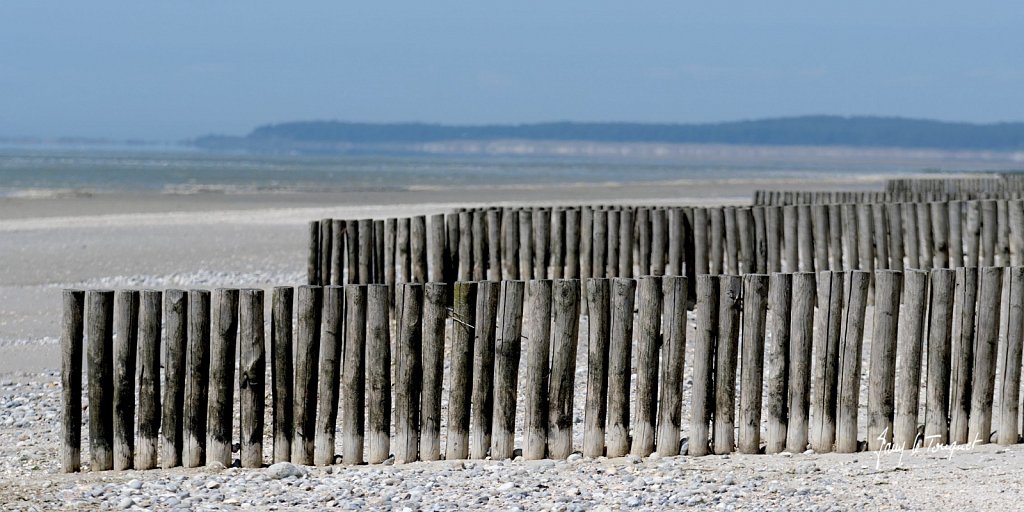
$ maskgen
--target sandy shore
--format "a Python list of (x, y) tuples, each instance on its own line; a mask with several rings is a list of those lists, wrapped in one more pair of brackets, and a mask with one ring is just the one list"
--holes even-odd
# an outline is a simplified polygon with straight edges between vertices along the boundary
[[(735, 204), (747, 202), (756, 188), (880, 188), (881, 177), (799, 183), (733, 182), (486, 189), (448, 191), (431, 190), (350, 194), (139, 194), (62, 198), (0, 199), (0, 461), (0, 503), (11, 509), (90, 508), (220, 508), (238, 505), (264, 510), (325, 507), (451, 509), (467, 505), (556, 510), (637, 507), (650, 509), (689, 505), (711, 508), (808, 509), (877, 508), (881, 509), (1014, 508), (1022, 493), (1012, 478), (1024, 465), (1018, 448), (983, 447), (946, 457), (947, 453), (913, 453), (897, 464), (895, 455), (827, 455), (678, 457), (643, 461), (626, 459), (544, 463), (491, 461), (474, 463), (448, 462), (340, 470), (313, 469), (307, 476), (278, 479), (256, 470), (185, 470), (66, 475), (57, 474), (59, 418), (59, 349), (60, 289), (66, 287), (266, 286), (301, 283), (305, 275), (305, 222), (318, 218), (385, 217), (439, 212), (455, 206), (502, 203), (564, 204), (569, 203)], [(577, 380), (577, 388), (585, 388), (585, 372)]]

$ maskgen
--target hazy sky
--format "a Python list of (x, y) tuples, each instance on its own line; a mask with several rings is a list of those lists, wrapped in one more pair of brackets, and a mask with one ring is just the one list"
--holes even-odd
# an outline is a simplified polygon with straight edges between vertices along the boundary
[(1024, 120), (1024, 4), (1019, 1), (762, 1), (684, 2), (679, 0), (605, 1), (586, 0), (481, 2), (477, 1), (194, 1), (94, 0), (78, 2), (2, 0), (0, 10), (0, 136), (84, 136), (175, 140), (210, 133), (243, 134), (259, 124), (294, 120), (327, 119), (382, 122), (411, 120), (450, 123), (510, 123), (558, 120), (700, 122), (820, 113), (893, 115), (983, 122)]

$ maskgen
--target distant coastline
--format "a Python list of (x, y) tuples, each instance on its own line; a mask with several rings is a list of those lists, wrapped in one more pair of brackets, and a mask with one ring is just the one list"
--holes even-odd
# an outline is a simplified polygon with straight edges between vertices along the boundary
[(560, 122), (510, 125), (448, 125), (417, 123), (362, 123), (335, 121), (302, 121), (261, 126), (244, 136), (208, 135), (191, 140), (186, 143), (203, 150), (266, 153), (317, 154), (401, 153), (424, 154), (502, 154), (569, 155), (581, 153), (629, 153), (638, 154), (679, 153), (681, 147), (706, 146), (841, 148), (876, 150), (921, 150), (984, 153), (1024, 153), (1024, 123), (977, 124), (901, 118), (874, 117), (805, 116), (797, 117), (701, 124), (603, 123)]

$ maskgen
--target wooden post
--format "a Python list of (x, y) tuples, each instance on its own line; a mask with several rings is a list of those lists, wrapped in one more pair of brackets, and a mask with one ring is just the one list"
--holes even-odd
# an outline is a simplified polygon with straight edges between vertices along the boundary
[(841, 205), (837, 204), (830, 204), (828, 207), (828, 236), (830, 251), (830, 260), (829, 269), (835, 271), (840, 271), (844, 268), (843, 265), (844, 243), (845, 239)]
[(1009, 241), (1010, 235), (1009, 230), (1008, 201), (1004, 199), (1001, 199), (996, 202), (997, 214), (997, 226), (996, 247), (995, 251), (997, 259), (997, 264), (1005, 267), (1010, 265), (1009, 255)]
[(297, 326), (295, 342), (294, 403), (294, 424), (291, 461), (297, 464), (312, 465), (314, 458), (314, 444), (316, 428), (316, 414), (321, 315), (323, 300), (323, 291), (322, 287), (299, 286), (297, 297)]
[(608, 403), (606, 440), (608, 457), (621, 457), (630, 453), (629, 428), (630, 424), (629, 411), (630, 394), (629, 390), (632, 368), (633, 315), (636, 292), (636, 281), (631, 279), (618, 278), (611, 280), (611, 317), (608, 368)]
[(844, 281), (845, 275), (840, 271), (819, 272), (817, 283), (817, 301), (818, 307), (814, 322), (813, 356), (812, 381), (810, 407), (809, 439), (811, 448), (817, 452), (831, 452), (835, 440), (839, 353), (839, 348), (842, 320)]
[(66, 473), (78, 472), (81, 468), (82, 365), (84, 332), (84, 299), (85, 295), (84, 291), (67, 289), (62, 292), (63, 299), (61, 342), (62, 364), (62, 404), (63, 408), (62, 423), (62, 471)]
[(921, 374), (921, 363), (927, 306), (927, 272), (915, 270), (906, 270), (904, 274), (903, 306), (900, 311), (898, 327), (896, 382), (896, 397), (893, 433), (893, 444), (895, 448), (910, 449), (914, 448), (917, 435)]
[(582, 259), (580, 255), (581, 234), (580, 227), (580, 212), (576, 209), (567, 209), (565, 212), (565, 247), (564, 270), (562, 276), (567, 279), (578, 279), (580, 276), (580, 265)]
[(607, 220), (608, 224), (607, 231), (607, 244), (605, 277), (619, 277), (618, 271), (619, 269), (619, 241), (620, 229), (619, 225), (620, 215), (620, 211), (616, 209), (611, 209), (607, 211)]
[(1010, 237), (1009, 241), (1010, 259), (1010, 264), (1014, 266), (1020, 266), (1024, 261), (1024, 202), (1018, 200), (1008, 201), (1008, 211), (1009, 231)]
[(548, 456), (557, 459), (567, 458), (572, 452), (573, 401), (575, 382), (575, 363), (577, 351), (580, 301), (580, 282), (576, 280), (556, 280), (553, 285), (553, 303), (552, 362), (549, 389)]
[(419, 284), (407, 284), (402, 287), (403, 296), (401, 309), (396, 323), (398, 332), (395, 347), (394, 387), (395, 433), (394, 454), (396, 464), (418, 461), (418, 444), (420, 436), (420, 396), (422, 379), (421, 350), (422, 335), (421, 328), (423, 297), (423, 286)]
[(793, 253), (797, 263), (792, 268), (792, 272), (813, 272), (815, 267), (815, 262), (813, 229), (811, 208), (810, 205), (803, 204), (796, 207), (793, 211), (796, 215), (797, 228), (796, 249)]
[(307, 251), (308, 255), (307, 260), (307, 284), (312, 285), (318, 285), (320, 281), (320, 230), (319, 221), (310, 221), (308, 225), (308, 240)]
[(950, 401), (950, 443), (964, 444), (968, 442), (970, 407), (971, 409), (971, 385), (973, 372), (975, 339), (975, 319), (978, 294), (978, 268), (957, 268), (956, 273), (956, 285), (953, 309), (951, 378)]
[(933, 269), (930, 274), (930, 293), (927, 365), (927, 387), (925, 437), (925, 445), (946, 444), (948, 440), (948, 416), (951, 362), (951, 342), (953, 297), (955, 288), (955, 272), (950, 269)]
[[(341, 406), (342, 460), (345, 465), (361, 464), (363, 460), (363, 449), (365, 433), (365, 427), (366, 369), (368, 286), (346, 286), (344, 290), (344, 340), (340, 347), (341, 373)], [(375, 306), (386, 311), (387, 307), (378, 296)], [(380, 407), (381, 402), (371, 402), (373, 407)], [(338, 338), (342, 334), (338, 325)], [(340, 295), (334, 299), (341, 301)], [(380, 377), (379, 373), (375, 373), (375, 377)]]
[(428, 275), (427, 242), (426, 217), (422, 215), (410, 218), (410, 237), (411, 281), (417, 283), (423, 283), (427, 281)]
[(934, 202), (929, 204), (931, 208), (932, 236), (932, 256), (933, 260), (932, 265), (935, 268), (949, 268), (949, 225), (948, 208), (945, 202)]
[(607, 416), (608, 374), (610, 333), (610, 281), (606, 279), (587, 279), (588, 302), (590, 306), (589, 319), (587, 385), (585, 411), (583, 456), (593, 458), (599, 457), (605, 454), (605, 424)]
[(658, 428), (655, 446), (660, 456), (675, 456), (680, 454), (680, 440), (683, 370), (686, 348), (686, 340), (688, 293), (687, 280), (685, 276), (665, 276), (662, 280), (663, 296), (663, 338), (660, 377), (661, 387), (658, 411)]
[(164, 363), (164, 392), (161, 437), (161, 455), (162, 467), (166, 469), (182, 465), (184, 396), (187, 366), (187, 346), (188, 306), (187, 291), (175, 289), (169, 289), (164, 292), (164, 340), (163, 344), (166, 348), (166, 359)]
[(735, 394), (736, 370), (740, 328), (740, 316), (742, 308), (742, 279), (738, 276), (721, 276), (720, 280), (718, 329), (715, 370), (714, 450), (718, 454), (731, 453), (735, 447)]
[[(547, 280), (528, 282), (528, 295), (530, 299), (527, 360), (526, 365), (525, 408), (523, 457), (533, 460), (544, 458), (546, 454), (547, 436), (548, 386), (550, 346), (552, 282)], [(594, 323), (594, 310), (591, 310), (590, 322)]]
[(996, 251), (997, 221), (997, 202), (993, 200), (981, 201), (981, 214), (982, 218), (981, 231), (981, 266), (992, 266), (996, 265), (995, 255)]
[(742, 349), (740, 377), (740, 395), (738, 448), (740, 452), (757, 454), (760, 447), (760, 434), (765, 335), (769, 275), (748, 274), (743, 277), (742, 334)]
[(565, 237), (565, 210), (561, 208), (554, 208), (551, 213), (551, 278), (559, 280), (565, 277), (565, 248), (567, 244)]
[(765, 338), (764, 365), (765, 370), (764, 382), (767, 386), (765, 397), (765, 407), (767, 418), (766, 453), (777, 453), (785, 450), (787, 437), (787, 424), (789, 369), (791, 364), (789, 360), (791, 331), (792, 274), (772, 274), (768, 286), (768, 316), (770, 337)]
[(920, 246), (921, 246), (917, 221), (916, 204), (912, 203), (903, 203), (901, 206), (903, 218), (904, 230), (904, 247), (907, 259), (906, 268), (913, 269), (920, 268)]
[[(680, 275), (683, 271), (685, 243), (687, 239), (686, 234), (684, 212), (679, 208), (671, 208), (668, 213), (668, 228), (669, 232), (668, 241), (668, 259), (665, 275)], [(649, 255), (640, 257), (641, 262), (646, 261), (648, 262), (646, 266), (641, 263), (640, 270), (640, 276), (649, 273)], [(643, 243), (641, 243), (640, 250), (643, 251)], [(644, 222), (646, 224), (646, 214)]]
[(929, 203), (916, 203), (916, 207), (918, 234), (918, 240), (920, 244), (919, 257), (920, 268), (927, 269), (932, 268), (938, 257), (933, 254), (935, 250), (933, 234), (933, 226), (931, 216), (931, 207)]
[(115, 330), (113, 368), (114, 379), (113, 398), (113, 421), (114, 447), (113, 469), (119, 471), (133, 468), (135, 442), (135, 385), (138, 337), (139, 292), (135, 290), (125, 290), (115, 293), (115, 309), (114, 326)]
[(330, 256), (331, 254), (330, 273), (331, 279), (329, 283), (324, 283), (324, 285), (331, 284), (337, 285), (343, 283), (345, 250), (344, 246), (346, 229), (345, 228), (346, 220), (334, 219), (332, 223)]
[(239, 344), (240, 350), (239, 369), (240, 419), (240, 460), (242, 467), (255, 468), (261, 467), (263, 463), (263, 451), (266, 369), (264, 323), (264, 291), (259, 289), (245, 289), (240, 292), (239, 301)]
[[(650, 216), (650, 210), (645, 207), (641, 207), (636, 210), (635, 221), (637, 228), (638, 243), (637, 262), (639, 270), (639, 274), (644, 275), (651, 273), (651, 250), (652, 238)], [(669, 226), (673, 233), (679, 232), (673, 226)]]
[(371, 404), (367, 412), (368, 441), (367, 462), (374, 465), (383, 462), (390, 456), (391, 398), (391, 365), (392, 361), (390, 343), (390, 295), (387, 286), (369, 285), (367, 289), (365, 348), (366, 379), (365, 383), (366, 403)]
[(501, 331), (495, 342), (494, 378), (494, 406), (491, 457), (496, 460), (513, 458), (519, 362), (522, 350), (522, 324), (525, 283), (521, 281), (506, 281), (502, 283), (500, 307)]
[(754, 273), (764, 274), (768, 272), (769, 266), (769, 251), (767, 238), (770, 236), (768, 230), (765, 207), (758, 206), (751, 209), (753, 216), (754, 235), (755, 267)]
[(332, 245), (333, 220), (328, 218), (320, 220), (320, 235), (319, 239), (320, 243), (320, 272), (319, 276), (320, 284), (325, 285), (331, 283)]
[(466, 280), (472, 280), (474, 258), (473, 251), (473, 219), (474, 213), (469, 210), (456, 213), (448, 213), (445, 218), (446, 240), (446, 252), (444, 276), (444, 281), (449, 283), (461, 280), (464, 276)]
[(152, 469), (157, 467), (158, 442), (161, 419), (161, 392), (160, 388), (162, 312), (162, 292), (154, 290), (143, 290), (140, 294), (138, 358), (138, 385), (139, 409), (137, 430), (138, 440), (134, 464), (136, 469)]
[(273, 289), (271, 323), (271, 363), (272, 373), (273, 459), (274, 463), (291, 461), (291, 443), (294, 436), (294, 424), (293, 419), (294, 405), (293, 394), (294, 384), (293, 353), (293, 334), (294, 288), (286, 286), (278, 286)]
[(858, 216), (858, 209), (856, 204), (844, 204), (842, 207), (842, 224), (843, 244), (845, 253), (844, 270), (853, 270), (859, 268), (861, 264), (860, 252)]
[[(1005, 341), (1001, 347), (1002, 354), (999, 358), (1000, 392), (1000, 425), (998, 429), (998, 444), (1018, 444), (1020, 437), (1020, 421), (1019, 406), (1022, 348), (1024, 344), (1024, 267), (1011, 267), (1006, 270), (1009, 274), (1008, 283), (1009, 289), (1007, 295), (1009, 299), (1008, 315), (1006, 325)], [(929, 359), (929, 376), (931, 376), (931, 359)], [(931, 391), (931, 382), (929, 382), (929, 391)]]
[(445, 279), (445, 272), (447, 256), (447, 233), (444, 220), (444, 214), (435, 214), (430, 216), (429, 223), (429, 229), (425, 225), (427, 240), (426, 252), (428, 261), (426, 277), (422, 282), (443, 282)]
[(724, 221), (724, 214), (721, 207), (707, 209), (710, 229), (709, 239), (708, 266), (709, 273), (716, 274), (721, 274), (724, 270), (724, 257), (723, 259), (725, 230)]
[[(469, 231), (472, 236), (472, 280), (483, 280), (487, 278), (487, 252), (488, 248), (486, 212), (482, 210), (477, 210), (472, 213), (472, 223)], [(497, 239), (493, 243), (498, 244)]]
[[(447, 297), (447, 283), (427, 283), (424, 288), (424, 296), (422, 330), (422, 370), (423, 374), (421, 394), (421, 409), (420, 456), (421, 460), (440, 460), (441, 409), (442, 389), (444, 366), (445, 328)], [(360, 435), (362, 428), (361, 418), (359, 418)], [(355, 375), (361, 375), (361, 366)], [(357, 444), (362, 445), (362, 435)], [(361, 388), (358, 399), (362, 399)], [(356, 463), (361, 461), (361, 454)]]
[(966, 215), (965, 225), (963, 233), (965, 245), (965, 266), (970, 267), (978, 267), (980, 263), (979, 257), (981, 229), (981, 202), (974, 200), (966, 202)]
[(725, 252), (726, 258), (725, 273), (736, 275), (740, 273), (739, 266), (739, 231), (737, 223), (736, 207), (723, 207), (725, 231)]
[(656, 432), (655, 427), (657, 420), (659, 355), (661, 340), (661, 316), (663, 307), (662, 282), (660, 277), (641, 277), (638, 281), (638, 306), (637, 323), (638, 333), (636, 347), (636, 369), (637, 373), (635, 419), (630, 453), (644, 458), (654, 452)]
[[(373, 281), (373, 268), (374, 238), (374, 229), (372, 219), (362, 219), (358, 221), (358, 282), (360, 284), (366, 284)], [(336, 283), (341, 284), (340, 279)]]
[(228, 468), (232, 465), (233, 409), (234, 388), (235, 348), (237, 340), (239, 291), (235, 289), (218, 288), (213, 291), (213, 313), (211, 321), (210, 368), (210, 382), (208, 402), (207, 464), (218, 461)]
[(551, 251), (551, 215), (549, 209), (538, 209), (533, 216), (533, 225), (532, 229), (534, 242), (533, 243), (534, 252), (533, 256), (534, 266), (534, 270), (533, 274), (536, 279), (547, 279), (549, 275), (548, 269), (549, 255)]
[(374, 236), (373, 237), (373, 269), (371, 282), (380, 284), (385, 282), (386, 271), (383, 267), (385, 258), (385, 220), (374, 220), (372, 223)]
[(502, 276), (503, 261), (502, 260), (505, 242), (502, 238), (502, 232), (501, 211), (496, 209), (491, 209), (486, 212), (487, 244), (488, 258), (487, 279), (493, 281), (501, 280)]
[(898, 203), (890, 203), (885, 205), (887, 225), (886, 226), (889, 242), (888, 249), (891, 269), (901, 271), (905, 268), (904, 256), (905, 254), (904, 244), (903, 217), (901, 205)]
[(696, 332), (694, 343), (693, 381), (690, 432), (688, 455), (701, 456), (708, 454), (709, 442), (709, 425), (714, 407), (713, 399), (715, 387), (714, 380), (714, 363), (716, 347), (719, 298), (719, 276), (701, 275), (697, 277), (696, 294), (697, 298), (695, 310), (696, 316)]
[(650, 210), (652, 236), (651, 249), (651, 269), (650, 274), (656, 276), (664, 275), (666, 270), (667, 234), (667, 226), (665, 210), (659, 209)]
[[(948, 201), (948, 243), (947, 247), (949, 260), (948, 263), (949, 268), (956, 268), (964, 266), (964, 249), (962, 231), (962, 201)], [(1024, 221), (1023, 217), (1020, 221)]]
[(839, 375), (837, 393), (837, 403), (838, 407), (835, 446), (836, 451), (842, 453), (852, 453), (858, 450), (857, 428), (860, 397), (860, 380), (864, 325), (864, 318), (868, 297), (868, 291), (871, 273), (866, 271), (855, 271), (848, 274), (850, 281), (849, 291), (845, 301), (844, 317), (839, 349)]
[[(889, 223), (887, 217), (887, 205), (879, 203), (879, 204), (870, 205), (872, 225), (871, 229), (873, 234), (873, 245), (875, 259), (874, 268), (881, 269), (891, 269), (890, 256), (890, 242)], [(868, 298), (873, 301), (873, 296)], [(874, 280), (872, 276), (872, 287)]]
[(591, 251), (592, 259), (590, 269), (592, 273), (593, 277), (606, 277), (607, 241), (608, 236), (607, 227), (607, 212), (603, 210), (597, 210), (593, 212), (593, 228), (591, 246)]
[[(709, 272), (710, 265), (709, 252), (709, 222), (707, 209), (703, 208), (694, 208), (693, 213), (694, 221), (693, 229), (694, 251), (694, 267), (697, 275), (709, 273), (717, 275), (722, 272)], [(716, 237), (712, 233), (711, 238)]]
[(469, 452), (471, 458), (480, 459), (485, 457), (490, 446), (492, 433), (494, 368), (496, 327), (497, 310), (500, 284), (496, 282), (479, 282), (477, 290), (476, 317), (476, 335), (473, 346), (474, 355), (472, 373), (473, 382), (471, 396), (472, 401)]
[(451, 358), (449, 385), (447, 442), (446, 447), (446, 460), (467, 459), (469, 452), (469, 436), (472, 374), (474, 361), (474, 340), (476, 327), (475, 310), (477, 302), (477, 284), (472, 282), (459, 282), (454, 285), (453, 297), (451, 341)]
[(533, 230), (532, 211), (528, 209), (523, 209), (518, 212), (518, 229), (519, 249), (518, 253), (519, 261), (519, 279), (530, 280), (534, 278), (534, 267), (533, 263), (534, 251), (534, 239)]
[(871, 339), (868, 387), (868, 420), (867, 437), (868, 449), (874, 451), (891, 446), (893, 435), (893, 424), (895, 397), (895, 371), (898, 323), (902, 285), (902, 274), (898, 271), (877, 271), (876, 276), (872, 335)]
[(1002, 295), (1003, 271), (1002, 267), (982, 267), (980, 271), (978, 296), (977, 335), (974, 354), (971, 407), (969, 422), (968, 442), (986, 444), (990, 442), (995, 374), (996, 368), (1000, 318), (1000, 302)]
[(110, 470), (113, 466), (113, 452), (114, 434), (113, 430), (114, 356), (113, 336), (114, 312), (114, 292), (103, 290), (89, 290), (86, 295), (87, 307), (86, 311), (87, 319), (88, 400), (91, 470), (96, 471)]
[(634, 273), (633, 262), (634, 236), (634, 219), (632, 210), (627, 208), (620, 211), (619, 232), (619, 247), (620, 253), (618, 259), (619, 266), (618, 271), (618, 276), (623, 277), (633, 277)]
[(738, 234), (740, 244), (739, 269), (740, 273), (753, 273), (757, 271), (756, 264), (755, 229), (754, 220), (751, 209), (746, 208), (736, 209)]
[[(407, 283), (412, 281), (411, 229), (411, 220), (408, 216), (397, 219), (397, 232), (396, 259), (401, 270), (400, 278), (396, 282)], [(396, 287), (395, 292), (395, 302), (397, 307), (399, 295)], [(349, 283), (355, 283), (355, 281), (350, 280)]]
[(189, 290), (188, 295), (188, 342), (187, 372), (185, 386), (183, 434), (184, 445), (183, 450), (183, 466), (191, 468), (198, 467), (205, 464), (206, 454), (207, 402), (209, 368), (210, 332), (210, 292), (206, 290)]
[(811, 218), (813, 230), (814, 268), (810, 271), (822, 271), (830, 268), (829, 253), (829, 237), (830, 229), (829, 224), (828, 205), (816, 204), (811, 207)]
[[(342, 345), (347, 345), (347, 339), (342, 341), (345, 316), (354, 312), (345, 310), (345, 289), (341, 287), (324, 287), (324, 306), (319, 353), (318, 371), (316, 397), (319, 402), (313, 451), (313, 462), (318, 466), (331, 466), (334, 462), (336, 433), (338, 425), (338, 378), (341, 372)], [(348, 285), (348, 289), (358, 289), (359, 285)], [(363, 226), (359, 226), (360, 233)]]
[(503, 213), (501, 221), (502, 235), (502, 241), (501, 245), (502, 251), (503, 279), (509, 279), (514, 280), (519, 278), (519, 269), (518, 254), (520, 242), (519, 238), (518, 219), (518, 214), (516, 211), (506, 208)]
[(789, 353), (788, 420), (786, 437), (786, 450), (799, 454), (808, 448), (808, 428), (813, 332), (816, 292), (816, 275), (812, 273), (793, 274), (792, 298), (791, 335)]
[(767, 268), (765, 273), (778, 272), (782, 271), (782, 258), (783, 254), (782, 247), (783, 230), (782, 207), (778, 206), (765, 208), (765, 243), (767, 250)]

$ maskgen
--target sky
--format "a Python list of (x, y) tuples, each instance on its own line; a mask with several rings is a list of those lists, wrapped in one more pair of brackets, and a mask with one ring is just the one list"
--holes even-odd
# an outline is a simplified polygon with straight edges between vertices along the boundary
[(242, 135), (263, 124), (302, 120), (337, 120), (375, 122), (419, 121), (452, 124), (517, 123), (566, 120), (698, 123), (812, 114), (879, 115), (977, 122), (1024, 121), (1024, 3), (1017, 1), (888, 1), (830, 2), (818, 0), (695, 2), (676, 0), (617, 1), (585, 0), (487, 2), (434, 0), (372, 2), (236, 0), (91, 0), (87, 2), (3, 0), (0, 13), (0, 137), (96, 137), (122, 139), (177, 140), (208, 134)]

